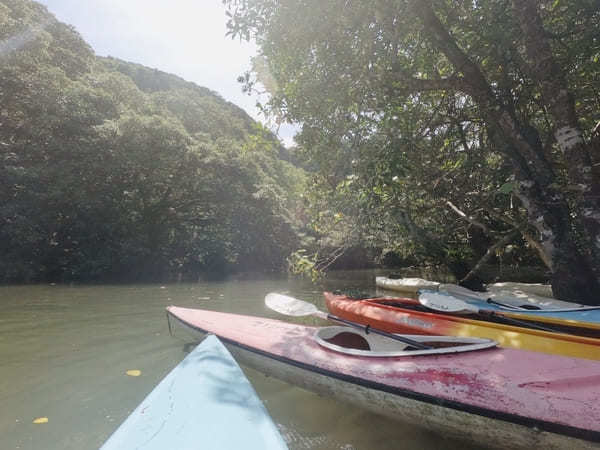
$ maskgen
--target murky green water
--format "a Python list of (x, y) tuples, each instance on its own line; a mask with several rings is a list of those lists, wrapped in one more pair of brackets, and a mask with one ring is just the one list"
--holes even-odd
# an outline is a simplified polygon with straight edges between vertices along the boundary
[[(312, 301), (323, 308), (322, 290), (351, 287), (374, 292), (374, 272), (354, 272), (335, 275), (317, 286), (306, 280), (279, 278), (255, 280), (233, 279), (222, 282), (203, 282), (190, 284), (101, 286), (34, 286), (0, 287), (0, 449), (97, 449), (147, 394), (185, 355), (194, 339), (184, 332), (176, 331), (175, 336), (169, 336), (164, 309), (169, 304), (288, 319), (266, 308), (263, 302), (265, 294), (272, 291), (287, 292), (301, 299)], [(247, 369), (247, 374), (292, 449), (431, 449), (465, 448), (434, 435), (333, 400), (321, 397)], [(141, 370), (141, 377), (126, 376), (126, 370)], [(47, 417), (47, 424), (34, 424), (33, 419)]]

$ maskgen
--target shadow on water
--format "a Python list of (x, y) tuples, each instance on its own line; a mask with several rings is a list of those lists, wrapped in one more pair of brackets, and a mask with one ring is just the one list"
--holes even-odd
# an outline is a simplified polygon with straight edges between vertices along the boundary
[(201, 341), (199, 341), (195, 342), (185, 343), (182, 348), (183, 353), (185, 354), (189, 354), (193, 349), (199, 345)]

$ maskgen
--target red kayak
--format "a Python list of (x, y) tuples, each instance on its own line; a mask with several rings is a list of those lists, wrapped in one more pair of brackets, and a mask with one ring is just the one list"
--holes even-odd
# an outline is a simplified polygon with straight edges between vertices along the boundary
[[(365, 334), (346, 327), (317, 327), (294, 324), (270, 319), (171, 306), (167, 308), (169, 315), (188, 327), (203, 333), (213, 333), (223, 341), (238, 362), (290, 383), (324, 395), (329, 395), (391, 417), (433, 430), (447, 437), (469, 440), (490, 447), (502, 448), (551, 449), (600, 448), (600, 362), (497, 347), (442, 355), (406, 356), (407, 352), (383, 352), (392, 356), (383, 356), (377, 351), (370, 355), (370, 346), (362, 347), (347, 343), (354, 339), (335, 340), (343, 335), (352, 336), (371, 342), (374, 333)], [(411, 336), (426, 340), (431, 336)]]

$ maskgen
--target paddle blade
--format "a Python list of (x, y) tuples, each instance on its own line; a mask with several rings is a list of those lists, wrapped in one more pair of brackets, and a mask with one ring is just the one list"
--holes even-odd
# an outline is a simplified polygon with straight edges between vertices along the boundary
[(442, 312), (453, 313), (475, 313), (479, 312), (479, 309), (455, 297), (445, 294), (433, 291), (420, 291), (418, 297), (419, 302), (424, 306), (430, 309)]
[(269, 293), (265, 298), (265, 303), (267, 307), (282, 314), (290, 316), (297, 316), (318, 315), (322, 314), (315, 305), (292, 297), (276, 293)]

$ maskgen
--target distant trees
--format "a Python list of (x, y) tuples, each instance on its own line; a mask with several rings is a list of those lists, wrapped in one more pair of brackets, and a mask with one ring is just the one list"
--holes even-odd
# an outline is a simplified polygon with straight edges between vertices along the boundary
[(0, 209), (0, 281), (154, 279), (181, 277), (194, 278), (207, 271), (222, 273), (238, 269), (284, 270), (287, 256), (298, 244), (298, 225), (293, 214), (304, 178), (302, 172), (278, 158), (280, 144), (272, 134), (254, 122), (247, 114), (210, 91), (167, 74), (114, 59), (96, 58), (87, 44), (71, 28), (56, 21), (42, 5), (26, 0), (11, 0), (0, 3)]
[(503, 254), (508, 245), (527, 259), (534, 251), (552, 274), (552, 286), (556, 297), (597, 304), (600, 285), (600, 142), (592, 134), (599, 112), (600, 6), (596, 0), (531, 1), (520, 0), (449, 1), (443, 0), (389, 0), (363, 1), (225, 0), (230, 12), (229, 28), (232, 35), (256, 39), (262, 53), (254, 73), (245, 76), (247, 90), (260, 80), (272, 93), (267, 109), (289, 121), (302, 124), (301, 151), (319, 171), (315, 179), (319, 209), (318, 223), (336, 225), (340, 246), (363, 240), (399, 252), (414, 253), (424, 260), (445, 263), (463, 283), (476, 282), (478, 268), (488, 257)]

